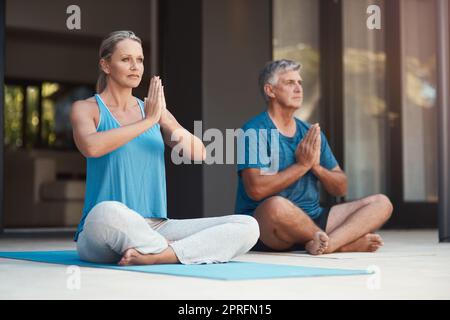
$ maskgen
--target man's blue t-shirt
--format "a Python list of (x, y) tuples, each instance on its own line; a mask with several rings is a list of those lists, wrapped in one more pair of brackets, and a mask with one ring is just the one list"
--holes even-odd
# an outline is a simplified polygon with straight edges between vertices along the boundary
[[(245, 137), (240, 140), (242, 144), (238, 144), (238, 187), (236, 199), (235, 214), (243, 214), (252, 215), (257, 206), (265, 200), (257, 201), (252, 200), (247, 194), (244, 187), (241, 175), (242, 170), (248, 168), (259, 168), (263, 170), (272, 170), (282, 171), (296, 162), (295, 152), (298, 145), (306, 134), (311, 125), (296, 118), (296, 134), (292, 137), (288, 137), (281, 134), (277, 129), (270, 117), (267, 110), (248, 121), (242, 128)], [(300, 208), (313, 219), (319, 217), (323, 210), (319, 204), (320, 196), (317, 177), (310, 170), (298, 180), (277, 195), (288, 199)], [(321, 131), (321, 148), (320, 165), (330, 170), (335, 168), (338, 164), (332, 152), (324, 134)], [(243, 151), (239, 157), (239, 148)], [(278, 153), (278, 160), (274, 156)], [(278, 144), (274, 139), (277, 139)]]

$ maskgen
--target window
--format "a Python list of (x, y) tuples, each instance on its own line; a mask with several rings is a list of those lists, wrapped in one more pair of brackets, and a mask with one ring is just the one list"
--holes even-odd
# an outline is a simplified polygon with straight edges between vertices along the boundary
[(24, 93), (22, 87), (13, 85), (5, 85), (5, 108), (4, 115), (5, 145), (11, 147), (18, 147), (22, 146), (23, 142), (22, 138), (23, 134), (23, 124), (22, 126)]
[(403, 0), (401, 4), (402, 11), (402, 47), (403, 103), (402, 107), (403, 161), (404, 201), (410, 201), (437, 202), (438, 198), (437, 150), (437, 109), (436, 105), (437, 87), (436, 53), (437, 43), (436, 35), (437, 33), (436, 26), (433, 22), (437, 20), (435, 1)]
[(319, 109), (320, 89), (319, 66), (320, 61), (319, 46), (319, 2), (316, 0), (273, 0), (273, 28), (274, 32), (273, 47), (273, 60), (286, 59), (294, 60), (302, 65), (301, 74), (303, 79), (304, 101), (302, 107), (296, 112), (295, 116), (305, 121), (312, 123), (319, 121)]
[(49, 82), (8, 81), (7, 79), (5, 87), (5, 147), (10, 149), (19, 148), (28, 148), (76, 149), (73, 139), (70, 118), (70, 110), (71, 106), (74, 101), (88, 98), (94, 94), (94, 88), (89, 85), (77, 85)]
[(369, 30), (366, 26), (366, 8), (371, 4), (379, 5), (384, 17), (384, 1), (380, 0), (344, 0), (342, 4), (343, 18), (343, 26), (344, 72), (343, 76), (344, 86), (344, 154), (345, 164), (344, 169), (348, 177), (349, 188), (347, 198), (353, 200), (376, 193), (386, 193), (386, 154), (387, 126), (386, 117), (387, 109), (385, 87), (386, 61), (384, 29), (378, 30)]

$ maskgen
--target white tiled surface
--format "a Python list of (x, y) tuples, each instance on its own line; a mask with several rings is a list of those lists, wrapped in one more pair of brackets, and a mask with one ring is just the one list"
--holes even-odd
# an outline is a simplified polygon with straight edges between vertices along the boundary
[[(360, 276), (276, 279), (236, 281), (225, 281), (161, 275), (103, 269), (81, 268), (81, 286), (79, 290), (69, 290), (67, 286), (68, 274), (65, 266), (6, 259), (0, 259), (0, 299), (239, 299), (407, 299), (450, 299), (450, 244), (438, 244), (437, 231), (382, 231), (386, 246), (377, 253), (336, 254), (319, 257), (289, 254), (248, 254), (240, 257), (236, 260), (321, 267), (365, 269), (372, 266), (379, 270), (379, 282), (372, 276)], [(76, 249), (70, 238), (51, 239), (11, 238), (1, 238), (0, 243), (0, 251), (39, 250), (59, 250)]]

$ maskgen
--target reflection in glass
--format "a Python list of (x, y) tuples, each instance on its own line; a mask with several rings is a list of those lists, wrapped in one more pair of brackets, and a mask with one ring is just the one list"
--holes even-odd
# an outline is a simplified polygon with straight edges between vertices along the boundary
[(26, 143), (26, 147), (30, 148), (35, 145), (36, 145), (37, 141), (39, 120), (38, 108), (39, 100), (39, 92), (40, 88), (35, 86), (29, 86), (26, 88), (27, 100), (26, 98), (27, 110), (27, 121), (26, 136), (27, 134)]
[(369, 30), (366, 26), (366, 10), (368, 6), (374, 4), (380, 6), (382, 16), (384, 12), (384, 1), (348, 0), (343, 0), (344, 80), (344, 153), (345, 171), (348, 177), (348, 192), (347, 199), (356, 199), (376, 193), (385, 193), (386, 187), (386, 130), (385, 67), (384, 30)]
[(401, 15), (403, 71), (403, 103), (402, 107), (403, 163), (404, 201), (422, 201), (437, 202), (437, 124), (436, 95), (437, 82), (436, 69), (436, 50), (437, 46), (435, 24), (436, 18), (436, 5), (434, 0), (425, 1), (415, 0), (401, 0)]
[(52, 98), (53, 95), (58, 92), (59, 88), (58, 83), (52, 83), (44, 82), (42, 85), (42, 140), (44, 145), (52, 146), (55, 142), (56, 138), (55, 131), (55, 117), (54, 102)]
[(274, 34), (273, 45), (273, 60), (288, 59), (298, 62), (302, 65), (301, 74), (303, 80), (304, 100), (303, 105), (294, 115), (303, 120), (311, 123), (319, 121), (319, 111), (318, 106), (320, 95), (319, 66), (319, 27), (318, 23), (319, 19), (318, 9), (319, 1), (315, 0), (273, 0), (273, 30)]
[(4, 90), (5, 103), (4, 106), (4, 143), (6, 148), (17, 148), (22, 146), (22, 132), (23, 134), (22, 125), (24, 96), (23, 90), (21, 86), (5, 85)]
[(27, 149), (38, 148), (76, 149), (73, 139), (70, 117), (71, 106), (74, 101), (86, 99), (93, 96), (94, 91), (92, 87), (83, 85), (77, 86), (51, 82), (44, 82), (31, 85), (24, 81), (24, 85), (12, 85), (6, 84), (4, 89), (5, 95), (4, 125), (5, 129), (4, 141), (6, 148), (27, 148)]

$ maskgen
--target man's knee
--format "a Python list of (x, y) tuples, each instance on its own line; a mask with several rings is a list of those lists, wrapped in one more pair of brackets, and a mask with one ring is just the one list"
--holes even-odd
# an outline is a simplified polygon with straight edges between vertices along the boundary
[(291, 226), (294, 222), (297, 223), (303, 218), (307, 219), (308, 217), (303, 211), (286, 198), (279, 196), (274, 196), (267, 199), (260, 205), (255, 212), (255, 217), (260, 223), (262, 220), (266, 223), (268, 223), (272, 226)]
[(379, 213), (382, 214), (384, 219), (387, 220), (391, 217), (393, 210), (393, 206), (390, 200), (386, 195), (382, 194), (377, 194), (373, 196), (373, 201), (377, 203), (385, 208), (386, 209)]
[(265, 220), (269, 220), (274, 223), (288, 219), (292, 218), (293, 212), (293, 204), (287, 199), (280, 196), (274, 196), (265, 200), (260, 206), (257, 210), (258, 215), (256, 217), (263, 215)]
[(289, 201), (289, 200), (281, 196), (273, 196), (264, 200), (262, 204), (260, 205), (268, 206), (274, 208), (281, 206), (285, 206)]

